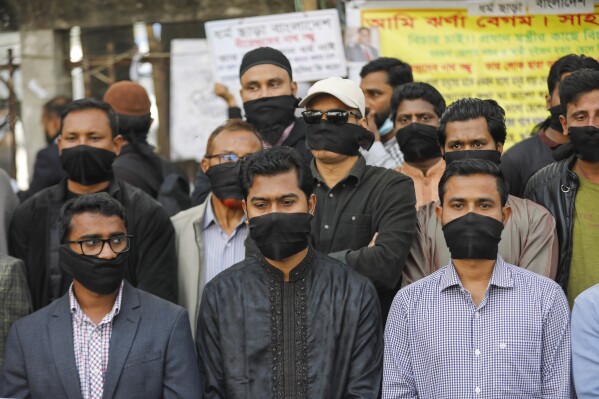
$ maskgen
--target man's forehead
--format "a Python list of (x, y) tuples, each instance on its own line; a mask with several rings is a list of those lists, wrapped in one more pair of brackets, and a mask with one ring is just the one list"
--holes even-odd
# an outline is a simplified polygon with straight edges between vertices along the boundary
[(252, 186), (249, 189), (249, 198), (252, 198), (253, 196), (267, 198), (277, 198), (292, 193), (298, 194), (303, 191), (299, 188), (297, 173), (294, 169), (290, 171), (270, 176), (265, 176), (261, 175), (254, 178)]
[(256, 134), (250, 131), (240, 129), (238, 130), (229, 130), (223, 131), (214, 137), (212, 145), (214, 151), (219, 152), (217, 151), (233, 150), (241, 148), (248, 148), (252, 149), (255, 147), (261, 148), (261, 143)]
[(435, 112), (434, 105), (423, 99), (406, 99), (401, 102), (398, 106), (397, 110), (398, 114), (405, 113), (414, 113)]
[(493, 140), (488, 128), (487, 122), (484, 117), (473, 119), (462, 121), (451, 121), (446, 123), (446, 131), (447, 141), (458, 140), (469, 140), (483, 138), (490, 140)]
[(453, 176), (448, 179), (445, 185), (445, 199), (448, 200), (452, 197), (458, 197), (462, 199), (469, 200), (485, 198), (490, 198), (499, 200), (500, 195), (497, 186), (496, 177), (488, 174), (474, 174), (470, 175), (463, 175)]
[(246, 70), (240, 77), (241, 82), (254, 81), (258, 81), (276, 79), (290, 80), (289, 72), (283, 68), (279, 66), (272, 64), (264, 63), (266, 64), (258, 64), (251, 67)]

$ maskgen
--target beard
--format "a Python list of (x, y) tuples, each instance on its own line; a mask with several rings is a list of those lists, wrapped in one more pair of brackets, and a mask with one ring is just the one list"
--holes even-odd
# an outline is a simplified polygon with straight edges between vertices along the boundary
[(224, 199), (220, 201), (228, 208), (232, 210), (241, 210), (242, 208), (242, 200), (234, 199), (229, 199)]

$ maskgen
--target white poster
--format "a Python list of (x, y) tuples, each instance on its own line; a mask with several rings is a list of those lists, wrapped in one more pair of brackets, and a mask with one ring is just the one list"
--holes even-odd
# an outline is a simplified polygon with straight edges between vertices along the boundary
[(228, 118), (226, 102), (213, 94), (214, 82), (210, 60), (211, 58), (208, 45), (206, 39), (176, 39), (171, 41), (171, 84), (170, 123), (171, 159), (176, 161), (194, 159), (200, 161), (205, 153), (207, 140), (211, 132)]
[(314, 81), (333, 76), (346, 76), (347, 72), (338, 14), (334, 9), (236, 19), (213, 21), (205, 23), (206, 34), (212, 53), (212, 64), (216, 80), (228, 86), (232, 93), (239, 91), (239, 69), (244, 53), (258, 47), (269, 46), (282, 51), (289, 59), (292, 66), (293, 79), (298, 82)]

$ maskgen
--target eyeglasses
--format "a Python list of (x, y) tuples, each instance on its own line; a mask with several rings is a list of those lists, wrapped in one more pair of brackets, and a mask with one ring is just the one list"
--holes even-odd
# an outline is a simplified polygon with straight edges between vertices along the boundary
[(227, 153), (225, 154), (218, 154), (206, 156), (204, 157), (208, 159), (217, 158), (219, 159), (219, 164), (222, 163), (239, 162), (243, 161), (252, 154), (241, 157), (233, 153)]
[(324, 111), (312, 110), (307, 110), (302, 112), (303, 120), (308, 124), (319, 124), (322, 119), (323, 114), (327, 116), (327, 121), (333, 124), (338, 125), (342, 125), (347, 123), (350, 115), (354, 116), (358, 120), (362, 118), (361, 115), (350, 111), (338, 109)]
[(108, 243), (113, 252), (117, 254), (123, 253), (129, 251), (132, 235), (121, 235), (108, 238), (109, 239), (93, 238), (83, 240), (65, 241), (64, 244), (79, 244), (82, 254), (89, 256), (97, 256), (102, 252), (105, 244)]

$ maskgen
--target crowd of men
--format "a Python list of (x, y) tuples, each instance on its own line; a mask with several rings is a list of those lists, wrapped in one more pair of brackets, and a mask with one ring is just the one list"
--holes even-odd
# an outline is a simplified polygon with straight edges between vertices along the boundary
[(551, 115), (528, 138), (503, 153), (507, 135), (505, 110), (493, 99), (463, 98), (449, 104), (435, 87), (415, 80), (409, 64), (393, 58), (376, 58), (362, 68), (360, 84), (335, 76), (315, 82), (300, 101), (289, 60), (278, 50), (264, 46), (247, 52), (240, 67), (242, 110), (224, 85), (214, 89), (229, 105), (229, 119), (210, 134), (192, 192), (187, 177), (170, 162), (157, 156), (146, 140), (152, 122), (149, 97), (141, 85), (127, 81), (111, 84), (101, 100), (58, 97), (45, 104), (43, 122), (49, 145), (38, 154), (30, 190), (14, 195), (6, 174), (0, 170), (0, 323), (0, 397), (20, 398), (548, 398), (599, 398), (599, 270), (597, 266), (599, 233), (599, 61), (579, 54), (558, 58), (548, 73), (547, 108)]

